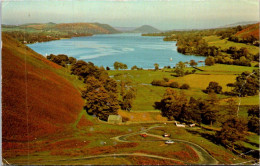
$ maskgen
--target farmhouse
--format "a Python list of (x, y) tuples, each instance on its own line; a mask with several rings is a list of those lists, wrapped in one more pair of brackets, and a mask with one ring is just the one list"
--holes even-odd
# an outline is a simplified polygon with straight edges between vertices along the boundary
[(122, 117), (119, 115), (109, 115), (108, 119), (108, 123), (115, 124), (121, 124), (122, 122)]

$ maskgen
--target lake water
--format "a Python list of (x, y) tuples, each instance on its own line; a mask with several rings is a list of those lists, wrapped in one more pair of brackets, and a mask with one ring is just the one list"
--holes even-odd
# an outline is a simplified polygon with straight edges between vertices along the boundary
[[(130, 68), (135, 65), (136, 65), (145, 69), (154, 68), (154, 63), (158, 63), (160, 68), (164, 66), (173, 66), (180, 61), (189, 61), (192, 59), (196, 61), (204, 60), (206, 57), (198, 56), (193, 56), (183, 55), (177, 52), (176, 42), (167, 42), (163, 41), (163, 37), (151, 37), (141, 36), (141, 34), (106, 34), (104, 35), (95, 35), (91, 37), (77, 37), (73, 38), (33, 44), (28, 44), (28, 46), (37, 52), (43, 55), (50, 54), (65, 54), (76, 58), (79, 60), (89, 61), (93, 63), (98, 66), (108, 66), (113, 70), (113, 63), (116, 61), (121, 62), (127, 64), (129, 69)], [(204, 63), (199, 63), (199, 66), (204, 65)]]

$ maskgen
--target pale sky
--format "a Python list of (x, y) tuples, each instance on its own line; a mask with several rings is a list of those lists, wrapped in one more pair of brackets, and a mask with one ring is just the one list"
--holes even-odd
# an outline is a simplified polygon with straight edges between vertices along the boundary
[(143, 25), (150, 25), (162, 30), (200, 28), (206, 28), (217, 27), (238, 22), (247, 21), (259, 21), (259, 0), (170, 0), (166, 1), (152, 0), (145, 0), (141, 1), (133, 0), (124, 1), (108, 0), (99, 1), (83, 0), (40, 0), (36, 1), (28, 0), (2, 0), (2, 24), (13, 24), (15, 25), (27, 23), (45, 23), (50, 22), (59, 23), (82, 22), (96, 22), (109, 24), (115, 27), (137, 27)]

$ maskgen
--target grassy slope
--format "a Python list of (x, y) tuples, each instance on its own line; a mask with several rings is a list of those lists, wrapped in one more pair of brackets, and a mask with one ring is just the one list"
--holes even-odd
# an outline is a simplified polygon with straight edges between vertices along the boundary
[(259, 40), (259, 23), (252, 25), (247, 28), (242, 30), (243, 31), (240, 31), (234, 35), (240, 38), (246, 38), (252, 35), (253, 36), (257, 39)]
[[(2, 102), (3, 108), (2, 113), (3, 131), (3, 157), (7, 153), (9, 154), (17, 148), (22, 148), (26, 153), (26, 149), (20, 141), (31, 141), (44, 136), (65, 130), (67, 126), (73, 123), (76, 119), (78, 114), (83, 106), (83, 101), (79, 92), (69, 81), (74, 79), (67, 73), (63, 72), (60, 66), (48, 61), (42, 56), (32, 51), (32, 50), (6, 35), (3, 35), (2, 65), (3, 67), (3, 98)], [(66, 78), (62, 77), (66, 74)]]
[(213, 36), (215, 35), (211, 36), (207, 36), (203, 38), (205, 39), (207, 43), (208, 41), (209, 46), (213, 46), (220, 47), (222, 49), (228, 49), (229, 47), (234, 46), (238, 48), (239, 50), (242, 47), (244, 47), (248, 49), (249, 53), (254, 54), (260, 53), (259, 52), (259, 47), (251, 45), (248, 45), (244, 43), (238, 43), (230, 41), (229, 41), (226, 39), (221, 39), (217, 36)]

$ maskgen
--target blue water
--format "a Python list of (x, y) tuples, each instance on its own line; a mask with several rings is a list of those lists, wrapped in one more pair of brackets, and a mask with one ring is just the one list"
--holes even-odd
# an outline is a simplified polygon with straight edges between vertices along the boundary
[[(130, 68), (135, 65), (136, 65), (145, 69), (154, 68), (154, 63), (158, 63), (160, 68), (170, 65), (172, 67), (180, 61), (189, 61), (192, 59), (196, 61), (204, 60), (206, 57), (197, 56), (193, 56), (183, 55), (177, 52), (176, 42), (167, 42), (163, 41), (163, 37), (146, 37), (139, 34), (107, 34), (105, 35), (95, 35), (91, 37), (77, 37), (73, 38), (33, 44), (28, 44), (28, 46), (37, 52), (43, 55), (50, 54), (65, 54), (76, 58), (79, 60), (83, 60), (88, 62), (92, 62), (98, 66), (108, 66), (113, 70), (113, 63), (116, 61), (121, 62), (127, 64), (129, 69)], [(199, 63), (200, 66), (205, 63)], [(172, 58), (172, 61), (169, 60)]]

